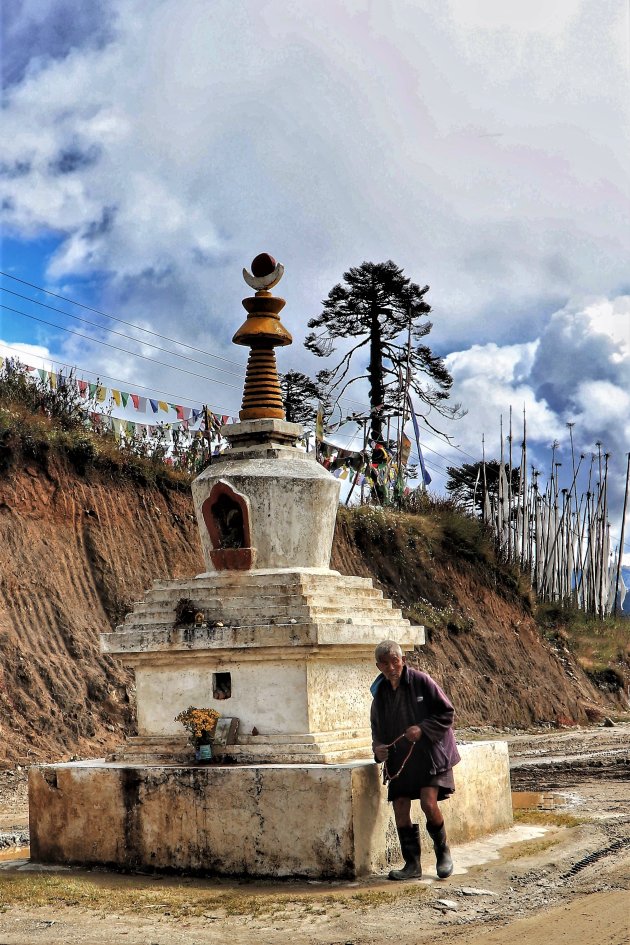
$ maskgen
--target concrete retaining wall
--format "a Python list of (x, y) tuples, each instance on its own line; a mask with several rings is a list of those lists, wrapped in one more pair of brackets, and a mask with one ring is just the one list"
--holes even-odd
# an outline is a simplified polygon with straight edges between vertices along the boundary
[[(395, 830), (378, 765), (365, 761), (337, 765), (183, 766), (132, 766), (92, 761), (32, 768), (29, 777), (31, 856), (35, 862), (97, 864), (129, 869), (147, 869), (279, 877), (352, 877), (382, 871), (401, 860)], [(495, 742), (461, 746), (462, 762), (456, 769), (456, 795), (442, 806), (452, 844), (511, 826), (512, 818), (507, 743)], [(427, 874), (434, 869), (433, 856), (425, 855)], [(423, 822), (419, 809), (414, 819)]]

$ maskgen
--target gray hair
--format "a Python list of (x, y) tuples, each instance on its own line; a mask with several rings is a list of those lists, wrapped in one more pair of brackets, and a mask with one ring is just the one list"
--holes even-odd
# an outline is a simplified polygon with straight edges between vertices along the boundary
[(385, 640), (378, 644), (375, 649), (375, 659), (377, 663), (391, 654), (394, 654), (402, 657), (403, 655), (401, 647), (397, 642), (390, 640)]

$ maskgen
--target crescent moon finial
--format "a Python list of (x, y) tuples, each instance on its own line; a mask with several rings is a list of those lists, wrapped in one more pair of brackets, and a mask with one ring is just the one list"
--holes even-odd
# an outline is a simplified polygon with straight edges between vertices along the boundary
[(251, 268), (251, 272), (244, 268), (243, 271), (243, 277), (247, 285), (256, 290), (267, 290), (278, 284), (284, 273), (284, 266), (276, 261), (273, 257), (266, 253), (261, 253), (252, 261)]

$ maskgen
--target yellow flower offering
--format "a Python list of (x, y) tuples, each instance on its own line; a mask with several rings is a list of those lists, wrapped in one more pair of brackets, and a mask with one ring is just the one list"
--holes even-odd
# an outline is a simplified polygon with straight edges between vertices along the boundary
[(209, 708), (199, 708), (190, 706), (175, 717), (175, 721), (181, 722), (188, 731), (192, 743), (196, 745), (203, 744), (209, 744), (212, 740), (216, 729), (216, 725), (220, 715), (216, 710)]

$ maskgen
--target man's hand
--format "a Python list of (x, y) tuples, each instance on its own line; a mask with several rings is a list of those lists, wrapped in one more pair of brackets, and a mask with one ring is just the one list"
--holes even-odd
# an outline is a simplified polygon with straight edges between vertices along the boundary
[(374, 755), (378, 762), (383, 762), (387, 760), (389, 752), (389, 748), (384, 745), (378, 745), (374, 750)]
[(421, 738), (422, 734), (421, 726), (413, 725), (406, 729), (404, 734), (406, 739), (410, 742), (417, 742)]

